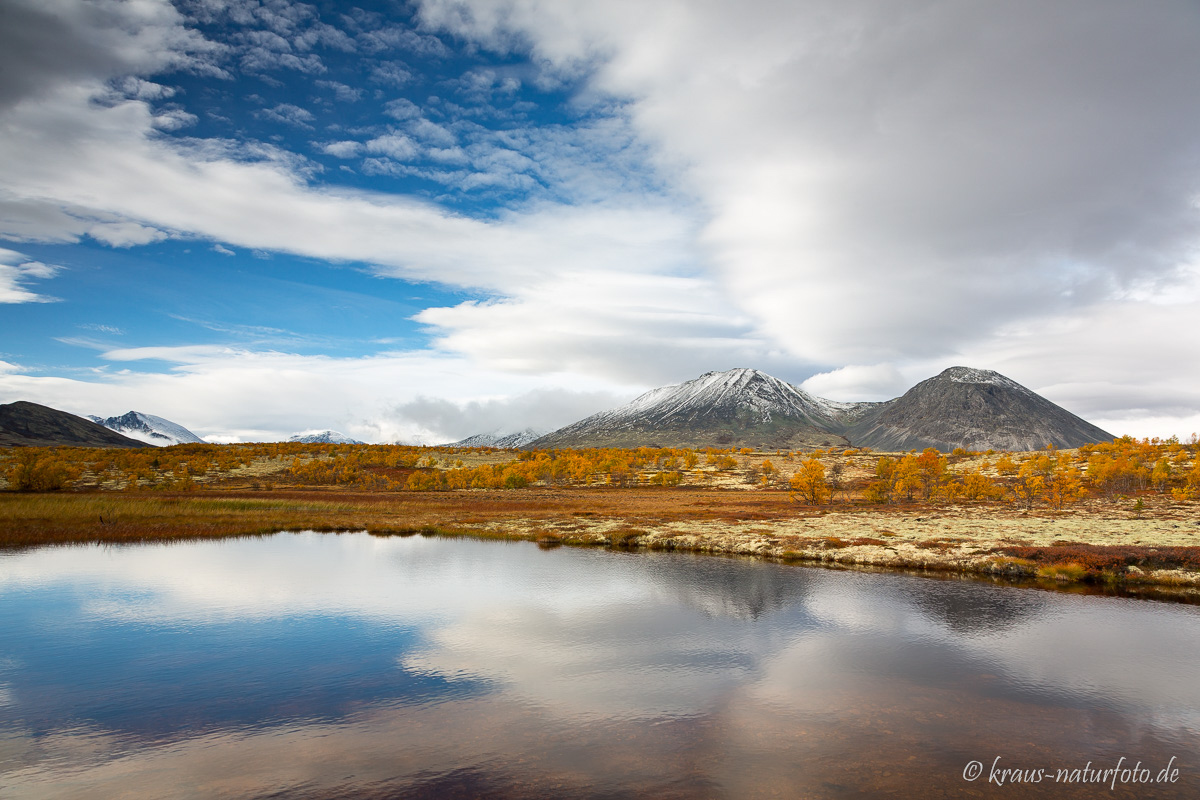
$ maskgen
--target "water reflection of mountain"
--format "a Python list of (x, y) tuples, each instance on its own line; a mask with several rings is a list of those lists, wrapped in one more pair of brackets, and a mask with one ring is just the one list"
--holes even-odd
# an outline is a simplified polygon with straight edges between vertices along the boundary
[(975, 634), (996, 633), (1010, 628), (1047, 611), (1049, 600), (1043, 593), (1030, 590), (987, 586), (975, 581), (939, 581), (923, 580), (912, 584), (914, 591), (911, 602), (929, 617), (945, 625), (956, 633)]
[(714, 618), (753, 620), (798, 604), (813, 591), (812, 574), (806, 570), (749, 559), (683, 555), (638, 553), (630, 560), (636, 562), (638, 570), (647, 573), (646, 577), (664, 590), (671, 597)]

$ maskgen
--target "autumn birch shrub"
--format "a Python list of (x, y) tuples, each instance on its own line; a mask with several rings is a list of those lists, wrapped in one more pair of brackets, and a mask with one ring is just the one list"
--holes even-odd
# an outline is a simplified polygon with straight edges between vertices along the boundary
[(810, 505), (820, 505), (828, 499), (829, 491), (825, 475), (825, 469), (818, 458), (809, 458), (801, 463), (801, 468), (791, 477), (789, 484), (792, 490), (789, 498), (794, 500), (798, 499)]
[(868, 502), (879, 504), (893, 503), (895, 495), (895, 479), (898, 463), (896, 459), (884, 455), (877, 460), (875, 471), (876, 480), (869, 484), (865, 492), (865, 497)]
[(5, 476), (10, 489), (18, 491), (51, 491), (65, 489), (82, 474), (82, 468), (69, 464), (53, 451), (48, 452), (37, 448), (22, 448), (16, 457), (15, 462), (7, 471)]

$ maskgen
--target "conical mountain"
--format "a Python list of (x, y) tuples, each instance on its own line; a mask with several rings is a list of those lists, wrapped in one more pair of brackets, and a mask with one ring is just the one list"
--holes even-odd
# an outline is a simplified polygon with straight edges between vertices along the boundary
[(760, 371), (744, 368), (706, 374), (685, 383), (652, 390), (619, 408), (602, 412), (541, 437), (526, 445), (530, 448), (662, 446), (667, 447), (714, 447), (747, 446), (766, 450), (845, 445), (845, 439), (833, 432), (858, 405), (824, 400)]
[(901, 451), (932, 447), (946, 452), (960, 446), (968, 450), (1037, 450), (1051, 444), (1061, 448), (1072, 448), (1088, 443), (1112, 440), (1113, 436), (997, 372), (963, 367), (953, 367), (918, 384), (900, 397), (865, 409), (842, 432), (854, 446), (884, 451)]
[(0, 406), (0, 446), (34, 446), (124, 447), (131, 448), (150, 447), (146, 443), (129, 438), (89, 420), (63, 411), (26, 401), (18, 401)]

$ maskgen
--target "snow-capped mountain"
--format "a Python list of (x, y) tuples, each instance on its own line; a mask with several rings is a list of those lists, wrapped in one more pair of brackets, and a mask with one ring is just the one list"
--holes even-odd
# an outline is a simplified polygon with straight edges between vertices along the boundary
[(515, 448), (520, 448), (544, 435), (546, 431), (536, 431), (530, 427), (520, 431), (508, 433), (500, 431), (495, 431), (488, 433), (477, 434), (445, 446), (466, 448), (477, 447), (489, 447), (502, 449)]
[(845, 420), (858, 412), (862, 404), (842, 403), (821, 398), (757, 370), (741, 368), (720, 372), (708, 372), (697, 379), (647, 392), (624, 406), (592, 416), (533, 441), (529, 446), (538, 448), (603, 446), (608, 447), (665, 446), (718, 447), (749, 446), (761, 449), (782, 449), (846, 444), (834, 431), (843, 427)]
[(105, 418), (89, 415), (90, 420), (130, 438), (158, 446), (167, 446), (184, 443), (204, 443), (204, 440), (181, 425), (161, 417), (136, 411), (131, 411), (123, 415)]
[(757, 370), (743, 369), (707, 373), (694, 380), (649, 391), (625, 406), (597, 414), (529, 442), (530, 448), (671, 446), (702, 447), (748, 446), (763, 450), (840, 446), (869, 447), (876, 450), (906, 450), (914, 448), (1032, 450), (1051, 444), (1061, 447), (1075, 447), (1085, 443), (1112, 440), (1112, 436), (997, 372), (954, 366), (914, 387), (902, 396), (885, 402), (844, 403), (820, 398)]
[(319, 431), (305, 431), (295, 434), (288, 439), (289, 442), (306, 443), (349, 444), (365, 444), (364, 442), (354, 439), (336, 431), (330, 430), (323, 430)]

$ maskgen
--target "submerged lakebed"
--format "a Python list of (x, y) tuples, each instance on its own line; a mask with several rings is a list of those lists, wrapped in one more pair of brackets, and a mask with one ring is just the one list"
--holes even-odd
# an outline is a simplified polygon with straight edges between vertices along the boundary
[(1074, 595), (897, 574), (832, 571), (763, 561), (666, 552), (625, 552), (455, 538), (305, 533), (169, 543), (49, 547), (0, 553), (0, 797), (632, 797), (1061, 796), (1200, 797), (1200, 607), (1117, 597)]

